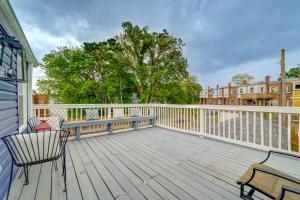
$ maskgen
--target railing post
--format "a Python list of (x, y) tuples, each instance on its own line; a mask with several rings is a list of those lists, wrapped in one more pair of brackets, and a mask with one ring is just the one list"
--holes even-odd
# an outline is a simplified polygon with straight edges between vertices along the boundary
[(200, 109), (200, 119), (199, 117), (200, 123), (200, 134), (204, 134), (204, 124), (205, 120), (204, 109)]

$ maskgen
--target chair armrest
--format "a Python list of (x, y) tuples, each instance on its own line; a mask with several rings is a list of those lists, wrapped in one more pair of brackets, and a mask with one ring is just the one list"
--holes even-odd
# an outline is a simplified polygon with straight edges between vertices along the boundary
[(283, 185), (281, 194), (280, 194), (278, 198), (275, 199), (278, 200), (283, 200), (285, 195), (285, 193), (286, 191), (294, 193), (299, 195), (300, 198), (300, 190), (296, 188), (284, 185)]
[(285, 179), (295, 183), (300, 184), (300, 180), (292, 176), (274, 171), (258, 167), (254, 167), (256, 168), (253, 168), (253, 173), (251, 177), (247, 182), (247, 183), (252, 182), (250, 181), (254, 178), (257, 171), (267, 174), (282, 178), (283, 179)]
[(278, 154), (282, 155), (296, 158), (300, 159), (300, 155), (299, 157), (298, 155), (289, 153), (276, 151), (270, 150), (268, 153), (267, 157), (261, 162), (260, 163), (262, 164), (266, 162), (271, 156), (271, 154)]

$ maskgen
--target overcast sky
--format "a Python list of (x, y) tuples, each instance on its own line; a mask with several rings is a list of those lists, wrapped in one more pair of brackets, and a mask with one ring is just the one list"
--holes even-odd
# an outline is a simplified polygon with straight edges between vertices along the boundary
[[(149, 26), (150, 30), (159, 31), (165, 28), (176, 36), (182, 39), (186, 45), (184, 49), (184, 54), (188, 60), (190, 72), (198, 77), (199, 82), (205, 87), (226, 84), (235, 73), (248, 73), (261, 81), (267, 73), (275, 80), (280, 72), (278, 64), (281, 48), (286, 48), (286, 60), (287, 68), (293, 67), (300, 63), (300, 0), (294, 0), (210, 0), (102, 0), (11, 0), (11, 3), (22, 26), (32, 48), (39, 61), (45, 54), (59, 46), (70, 45), (78, 46), (85, 41), (100, 41), (118, 34), (121, 30), (121, 22), (130, 21), (135, 24), (143, 26)], [(35, 80), (43, 74), (40, 69), (35, 69)]]

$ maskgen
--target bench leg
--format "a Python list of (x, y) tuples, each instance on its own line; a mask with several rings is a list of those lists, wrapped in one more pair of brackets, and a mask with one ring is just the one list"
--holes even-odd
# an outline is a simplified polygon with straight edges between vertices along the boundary
[(136, 121), (131, 122), (133, 123), (134, 130), (137, 130), (138, 128), (138, 122)]
[(151, 124), (152, 126), (156, 126), (156, 124), (155, 119), (151, 119)]
[(108, 123), (108, 130), (109, 134), (112, 134), (113, 132), (113, 126), (111, 122), (109, 125)]
[(75, 127), (76, 140), (80, 140), (80, 127)]

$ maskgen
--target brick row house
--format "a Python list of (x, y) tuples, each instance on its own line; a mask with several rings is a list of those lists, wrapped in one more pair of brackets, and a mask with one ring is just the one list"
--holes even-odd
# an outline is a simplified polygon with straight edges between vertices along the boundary
[[(218, 85), (214, 88), (208, 87), (208, 89), (202, 90), (199, 96), (199, 103), (204, 105), (208, 104), (217, 105), (246, 105), (269, 106), (292, 106), (293, 104), (294, 95), (296, 90), (300, 90), (298, 87), (300, 79), (298, 78), (292, 79), (288, 79), (283, 83), (280, 81), (270, 81), (270, 77), (266, 76), (264, 81), (252, 83), (241, 83), (237, 85), (233, 85), (232, 83), (228, 83), (228, 85), (224, 87), (219, 87)], [(282, 89), (285, 96), (283, 101), (282, 97)]]

